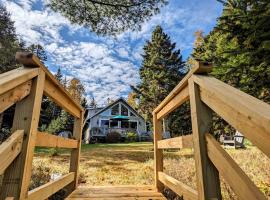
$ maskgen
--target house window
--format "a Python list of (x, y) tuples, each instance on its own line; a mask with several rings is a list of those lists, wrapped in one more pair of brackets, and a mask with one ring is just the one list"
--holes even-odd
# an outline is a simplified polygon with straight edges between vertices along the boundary
[(121, 128), (129, 128), (129, 122), (127, 121), (121, 121)]
[(130, 128), (135, 129), (137, 129), (137, 122), (130, 122)]
[(111, 115), (119, 115), (119, 104), (117, 104), (111, 108)]
[(121, 105), (121, 115), (126, 116), (128, 116), (128, 111), (127, 107), (126, 107), (123, 105)]
[(110, 128), (118, 128), (118, 121), (116, 121), (112, 120), (111, 122), (110, 120)]
[(101, 120), (100, 126), (103, 127), (109, 127), (109, 120)]

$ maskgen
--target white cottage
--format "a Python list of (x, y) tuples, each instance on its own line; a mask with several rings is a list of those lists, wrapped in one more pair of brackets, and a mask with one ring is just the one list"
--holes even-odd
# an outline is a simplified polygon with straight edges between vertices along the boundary
[(89, 144), (90, 139), (96, 140), (99, 139), (105, 139), (106, 135), (110, 132), (115, 131), (120, 133), (123, 138), (129, 132), (135, 132), (140, 137), (146, 134), (146, 123), (144, 118), (140, 115), (127, 103), (125, 99), (120, 98), (114, 102), (103, 108), (88, 108), (88, 114), (86, 124), (87, 128), (84, 134), (84, 142)]

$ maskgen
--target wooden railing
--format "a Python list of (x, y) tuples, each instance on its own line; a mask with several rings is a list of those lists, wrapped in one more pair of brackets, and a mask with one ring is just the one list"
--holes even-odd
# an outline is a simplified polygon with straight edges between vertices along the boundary
[[(0, 75), (0, 113), (4, 111), (16, 103), (16, 106), (12, 128), (13, 134), (4, 142), (0, 146), (0, 175), (4, 174), (0, 189), (0, 199), (18, 199), (39, 200), (46, 199), (59, 190), (65, 187), (69, 193), (77, 187), (78, 179), (78, 173), (83, 117), (83, 108), (76, 102), (72, 98), (69, 94), (59, 83), (37, 57), (31, 54), (21, 52), (16, 54), (16, 60), (25, 66)], [(32, 164), (35, 146), (47, 147), (70, 148), (71, 152), (69, 173), (54, 181), (49, 182), (33, 190), (29, 191), (29, 186), (32, 170)], [(42, 98), (43, 95), (50, 97), (56, 103), (72, 115), (74, 116), (73, 139), (69, 139), (37, 131), (39, 121)]]
[[(270, 158), (270, 106), (263, 102), (232, 87), (206, 74), (211, 71), (211, 65), (197, 62), (196, 64), (186, 76), (153, 112), (154, 136), (155, 174), (155, 183), (158, 190), (161, 191), (165, 185), (186, 200), (189, 199), (210, 200), (214, 199), (218, 200), (222, 199), (220, 184), (219, 173), (225, 179), (240, 199), (254, 199), (267, 200), (263, 194), (236, 163), (209, 132), (212, 125), (212, 113), (215, 112), (236, 129), (242, 133), (256, 146)], [(198, 192), (183, 183), (171, 177), (163, 172), (163, 149), (170, 148), (189, 148), (194, 147), (194, 155), (196, 170)], [(162, 140), (162, 119), (185, 102), (190, 101), (192, 124), (192, 135)]]

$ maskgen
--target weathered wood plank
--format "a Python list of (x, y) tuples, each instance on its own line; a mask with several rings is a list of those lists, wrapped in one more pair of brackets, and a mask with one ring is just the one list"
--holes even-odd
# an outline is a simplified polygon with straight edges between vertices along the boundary
[(153, 131), (154, 137), (154, 163), (155, 181), (155, 185), (159, 192), (163, 190), (163, 185), (160, 181), (158, 177), (158, 172), (162, 172), (163, 170), (163, 153), (162, 149), (158, 149), (158, 141), (161, 140), (162, 140), (163, 133), (162, 126), (162, 121), (157, 119), (157, 114), (155, 113), (153, 113), (153, 119), (154, 133)]
[(38, 126), (43, 90), (45, 78), (45, 73), (39, 68), (39, 72), (38, 76), (33, 79), (32, 87), (29, 95), (25, 98), (16, 104), (16, 107), (12, 130), (24, 130), (24, 134), (25, 133), (21, 152), (10, 166), (5, 170), (3, 182), (0, 193), (0, 197), (3, 198), (8, 196), (12, 196), (16, 199), (22, 199), (26, 198), (28, 192), (28, 188), (31, 176), (32, 166), (32, 162), (35, 144), (36, 134)]
[(189, 99), (189, 93), (188, 86), (185, 86), (182, 90), (167, 103), (157, 114), (157, 119), (160, 120), (160, 119), (165, 117), (166, 116), (181, 105), (186, 101)]
[(96, 197), (90, 198), (92, 197), (88, 198), (81, 198), (79, 197), (80, 198), (73, 197), (75, 198), (68, 198), (65, 200), (166, 200), (166, 198), (164, 197), (142, 197), (134, 195), (133, 197), (124, 197), (126, 196), (122, 197)]
[(192, 126), (194, 149), (194, 156), (196, 165), (197, 185), (199, 197), (200, 200), (218, 199), (222, 199), (220, 187), (220, 183), (218, 171), (213, 164), (209, 159), (207, 155), (207, 152), (205, 140), (205, 134), (208, 133), (210, 128), (212, 124), (212, 111), (201, 101), (199, 91), (199, 85), (195, 84), (192, 77), (189, 80), (189, 84), (190, 104), (191, 110)]
[(0, 108), (0, 113), (4, 112), (7, 109), (13, 105), (17, 102), (21, 100), (25, 97), (30, 93), (32, 81), (30, 80), (8, 91), (1, 95), (0, 96), (0, 103), (1, 101)]
[(227, 153), (220, 145), (211, 134), (206, 134), (206, 138), (208, 155), (209, 157), (220, 173), (225, 179), (229, 184), (236, 194), (238, 198), (243, 200), (250, 199), (262, 200), (266, 200), (266, 198), (249, 178), (238, 165)]
[(0, 74), (0, 95), (1, 95), (14, 88), (30, 80), (38, 75), (38, 69), (26, 68), (18, 68), (2, 74)]
[(185, 87), (188, 85), (188, 79), (194, 74), (203, 74), (208, 73), (212, 71), (212, 64), (203, 62), (198, 62), (197, 60), (194, 66), (193, 66), (189, 72), (180, 82), (169, 94), (157, 107), (158, 108), (154, 109), (154, 113), (157, 113), (169, 102)]
[(15, 200), (15, 198), (13, 197), (6, 197), (5, 200)]
[(80, 117), (80, 113), (81, 111), (79, 108), (69, 96), (62, 92), (62, 91), (59, 86), (50, 80), (46, 78), (44, 90), (44, 94), (49, 97), (56, 103), (67, 111), (71, 114), (76, 117)]
[(193, 189), (181, 182), (166, 174), (162, 172), (159, 172), (159, 180), (166, 186), (172, 190), (177, 194), (180, 196), (183, 196), (185, 200), (198, 200), (198, 193), (197, 191)]
[(193, 148), (193, 136), (191, 135), (187, 135), (185, 136), (181, 136), (173, 138), (172, 138), (161, 140), (158, 141), (158, 149), (167, 149), (184, 148)]
[(0, 145), (0, 156), (1, 160), (0, 165), (0, 175), (3, 174), (6, 169), (13, 161), (21, 151), (23, 138), (24, 131), (22, 130), (17, 130), (4, 142)]
[(78, 140), (70, 139), (58, 136), (43, 132), (39, 132), (37, 133), (36, 146), (42, 147), (46, 147), (63, 148), (69, 148), (73, 149), (78, 148), (78, 144), (79, 144)]
[(270, 147), (269, 143), (270, 139), (270, 106), (267, 104), (253, 97), (230, 86), (214, 78), (209, 77), (207, 78), (202, 76), (194, 75), (194, 81), (200, 85), (200, 93), (202, 101), (206, 104), (226, 121), (243, 134), (254, 144), (260, 149), (270, 158)]
[(70, 183), (74, 180), (75, 174), (76, 173), (72, 172), (70, 173), (65, 175), (56, 180), (52, 181), (49, 182), (43, 185), (28, 192), (28, 196), (27, 200), (38, 200), (45, 199), (49, 197), (64, 187)]
[(166, 199), (162, 194), (157, 192), (156, 188), (153, 186), (93, 186), (89, 187), (85, 187), (79, 188), (72, 192), (72, 193), (67, 199), (71, 200), (78, 199), (99, 199), (97, 200), (104, 199), (124, 199), (130, 200), (128, 199), (137, 200), (150, 200), (148, 199), (155, 200), (153, 199), (160, 200), (164, 200)]
[(157, 192), (157, 190), (155, 186), (151, 185), (115, 185), (113, 186), (98, 186), (84, 187), (80, 187), (75, 191), (78, 191), (74, 193), (93, 194), (100, 193), (104, 194), (121, 193), (129, 193), (148, 192)]

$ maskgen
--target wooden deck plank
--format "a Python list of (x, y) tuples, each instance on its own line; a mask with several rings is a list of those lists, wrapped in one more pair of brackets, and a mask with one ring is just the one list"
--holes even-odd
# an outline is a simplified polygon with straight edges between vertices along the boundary
[(92, 187), (84, 187), (76, 189), (67, 199), (68, 200), (75, 200), (77, 199), (84, 200), (82, 199), (89, 200), (93, 199), (104, 200), (124, 199), (131, 200), (163, 200), (167, 199), (160, 193), (156, 191), (158, 190), (153, 186), (94, 186)]

